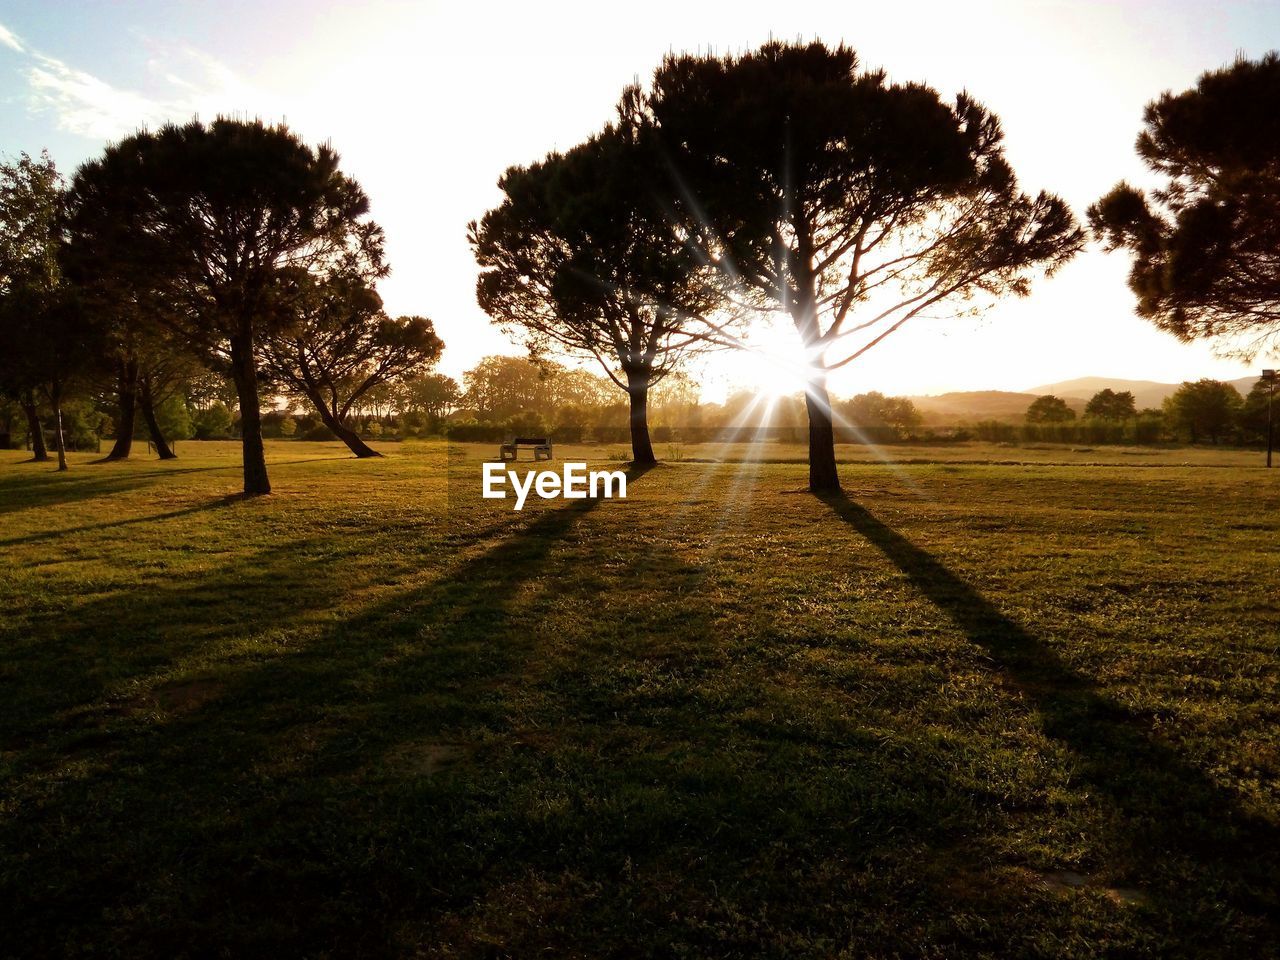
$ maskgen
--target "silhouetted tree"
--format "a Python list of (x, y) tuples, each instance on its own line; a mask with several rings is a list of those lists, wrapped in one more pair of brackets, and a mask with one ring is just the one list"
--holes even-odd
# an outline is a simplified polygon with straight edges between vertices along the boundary
[(521, 337), (535, 358), (550, 348), (597, 359), (611, 380), (629, 395), (632, 460), (639, 465), (656, 463), (648, 426), (648, 390), (670, 372), (689, 351), (710, 346), (707, 336), (691, 332), (691, 324), (717, 302), (704, 277), (697, 251), (686, 244), (659, 197), (657, 159), (642, 127), (610, 128), (564, 154), (554, 153), (530, 167), (510, 167), (499, 181), (504, 201), (469, 228), (469, 237), (482, 272), (477, 282), (477, 299), (484, 310), (506, 330)]
[(1029, 406), (1026, 412), (1025, 417), (1027, 423), (1058, 423), (1075, 420), (1075, 413), (1064, 400), (1053, 395), (1045, 395), (1037, 398)]
[(266, 346), (266, 369), (287, 392), (312, 402), (323, 423), (359, 458), (380, 456), (347, 423), (349, 413), (376, 389), (400, 377), (421, 374), (438, 361), (444, 347), (430, 320), (420, 317), (388, 318), (377, 293), (359, 278), (339, 276), (320, 282), (304, 281), (310, 289), (296, 300), (299, 317), (289, 329), (270, 338)]
[(169, 325), (195, 353), (212, 362), (224, 362), (236, 386), (239, 404), (245, 493), (262, 494), (270, 492), (262, 439), (258, 373), (265, 342), (295, 320), (298, 272), (323, 276), (343, 268), (378, 277), (384, 273), (381, 229), (367, 218), (368, 200), (359, 185), (339, 171), (337, 154), (327, 145), (312, 149), (285, 127), (220, 118), (207, 126), (197, 121), (133, 135), (107, 148), (103, 156), (82, 166), (72, 184), (70, 226), (73, 262), (88, 284), (123, 285), (144, 307), (150, 301), (158, 318)]
[(1181, 429), (1188, 435), (1194, 444), (1206, 435), (1214, 445), (1234, 431), (1243, 400), (1233, 385), (1209, 379), (1202, 379), (1195, 382), (1185, 382), (1170, 396), (1164, 400), (1163, 409), (1167, 423), (1175, 429)]
[(669, 55), (656, 72), (650, 91), (628, 90), (619, 109), (629, 123), (657, 128), (678, 188), (674, 205), (691, 245), (720, 275), (733, 297), (788, 314), (800, 335), (808, 368), (810, 488), (818, 492), (838, 489), (827, 374), (856, 360), (916, 315), (978, 306), (978, 298), (1027, 293), (1032, 268), (1052, 272), (1078, 251), (1083, 237), (1065, 203), (1050, 194), (1023, 195), (1002, 152), (997, 118), (964, 93), (951, 104), (922, 84), (890, 84), (882, 71), (862, 72), (851, 48), (773, 43), (747, 54), (721, 58)]
[(1122, 182), (1089, 209), (1090, 224), (1109, 249), (1127, 248), (1135, 257), (1128, 281), (1138, 300), (1137, 313), (1184, 341), (1210, 337), (1246, 338), (1234, 347), (1244, 357), (1276, 346), (1280, 333), (1280, 128), (1274, 120), (1280, 110), (1280, 56), (1272, 52), (1258, 61), (1238, 60), (1227, 68), (1202, 74), (1195, 87), (1178, 94), (1167, 92), (1147, 106), (1136, 149), (1148, 166), (1163, 179), (1163, 185), (1149, 193)]
[(1106, 420), (1126, 420), (1136, 416), (1136, 404), (1134, 396), (1130, 391), (1116, 392), (1109, 388), (1104, 388), (1093, 395), (1086, 405), (1085, 416)]

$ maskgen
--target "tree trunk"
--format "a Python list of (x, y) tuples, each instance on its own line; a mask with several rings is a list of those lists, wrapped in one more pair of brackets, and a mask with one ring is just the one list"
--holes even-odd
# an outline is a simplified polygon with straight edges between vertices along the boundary
[(647, 419), (648, 392), (651, 375), (650, 371), (627, 371), (629, 401), (630, 407), (629, 416), (630, 436), (633, 455), (633, 464), (643, 466), (651, 466), (657, 463), (651, 442)]
[(233, 380), (234, 378), (240, 410), (244, 493), (248, 495), (262, 495), (270, 493), (271, 489), (265, 461), (265, 453), (261, 428), (261, 415), (256, 366), (251, 335), (241, 334), (230, 341)]
[(339, 439), (343, 441), (357, 458), (370, 458), (383, 456), (368, 446), (356, 432), (339, 419), (335, 413), (330, 410), (319, 396), (308, 394), (322, 421)]
[(58, 472), (67, 471), (68, 468), (60, 402), (60, 398), (53, 401), (55, 420), (55, 436), (58, 461)]
[(138, 384), (137, 365), (135, 361), (126, 361), (121, 367), (117, 388), (119, 415), (115, 443), (105, 459), (110, 460), (126, 459), (130, 456), (136, 423), (137, 393)]
[(29, 396), (23, 400), (22, 405), (27, 421), (28, 429), (33, 455), (33, 462), (46, 462), (50, 459), (46, 445), (42, 424), (40, 422), (35, 402), (33, 398)]
[(834, 448), (834, 435), (829, 394), (827, 390), (825, 373), (816, 373), (809, 383), (806, 392), (806, 401), (809, 429), (809, 490), (817, 493), (838, 492), (840, 487)]
[(141, 403), (143, 415), (160, 460), (167, 460), (176, 459), (176, 455), (166, 441), (156, 417), (149, 379), (145, 378), (141, 381)]

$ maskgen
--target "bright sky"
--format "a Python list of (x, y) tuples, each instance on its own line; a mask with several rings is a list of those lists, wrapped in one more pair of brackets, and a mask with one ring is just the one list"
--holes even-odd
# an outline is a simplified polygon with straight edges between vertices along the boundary
[[(607, 122), (622, 86), (650, 73), (667, 50), (739, 51), (774, 37), (847, 41), (869, 66), (883, 66), (894, 79), (928, 81), (947, 97), (965, 88), (1002, 117), (1009, 156), (1026, 190), (1049, 189), (1063, 195), (1079, 214), (1118, 179), (1144, 179), (1133, 149), (1144, 104), (1165, 89), (1186, 89), (1203, 70), (1280, 47), (1280, 4), (1173, 2), (862, 2), (600, 3), (423, 3), (226, 0), (217, 4), (162, 2), (92, 3), (0, 2), (0, 153), (49, 149), (65, 172), (140, 125), (227, 113), (285, 120), (309, 141), (330, 140), (372, 198), (374, 215), (387, 231), (393, 275), (381, 289), (390, 312), (430, 315), (448, 345), (443, 369), (456, 376), (486, 353), (519, 353), (490, 325), (473, 300), (476, 269), (465, 240), (465, 225), (499, 200), (495, 181), (505, 168), (571, 146)], [(1235, 379), (1256, 367), (1215, 359), (1207, 345), (1184, 346), (1133, 316), (1125, 256), (1094, 249), (1021, 301), (1001, 305), (980, 319), (914, 321), (832, 381), (834, 392), (936, 393), (956, 389), (1014, 389), (1087, 375), (1172, 381), (1209, 376)], [(753, 375), (752, 364), (720, 360), (703, 377), (709, 399)]]

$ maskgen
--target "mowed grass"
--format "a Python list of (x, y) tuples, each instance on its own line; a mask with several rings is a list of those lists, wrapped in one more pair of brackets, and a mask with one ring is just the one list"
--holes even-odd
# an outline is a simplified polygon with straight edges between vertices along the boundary
[[(1259, 470), (1254, 453), (1158, 451), (1141, 467), (1120, 451), (1044, 450), (1044, 460), (1114, 465), (991, 465), (950, 460), (1022, 460), (1026, 451), (971, 447), (887, 456), (940, 462), (886, 465), (856, 447), (842, 473), (848, 498), (818, 499), (804, 491), (805, 468), (775, 444), (756, 457), (684, 446), (683, 456), (736, 463), (669, 463), (631, 478), (627, 500), (481, 501), (478, 463), (494, 450), (427, 442), (385, 446), (386, 459), (361, 463), (333, 444), (271, 444), (272, 497), (243, 501), (233, 445), (180, 444), (180, 461), (97, 464), (77, 455), (68, 475), (0, 454), (0, 956), (285, 957), (1270, 957), (1280, 942), (1280, 471)], [(557, 450), (620, 469), (602, 447)]]

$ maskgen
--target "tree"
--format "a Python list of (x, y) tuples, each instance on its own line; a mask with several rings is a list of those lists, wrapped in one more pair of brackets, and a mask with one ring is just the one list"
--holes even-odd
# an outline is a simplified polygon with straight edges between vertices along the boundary
[(61, 281), (57, 261), (57, 219), (65, 185), (47, 151), (36, 159), (23, 152), (15, 162), (0, 164), (0, 319), (3, 323), (0, 340), (0, 391), (20, 405), (26, 418), (35, 461), (49, 460), (36, 397), (43, 376), (36, 355), (37, 344), (31, 339), (40, 332), (32, 317), (22, 315), (25, 309), (40, 309), (40, 303), (52, 294)]
[(912, 401), (904, 397), (888, 397), (879, 392), (873, 391), (852, 397), (842, 405), (844, 417), (848, 423), (856, 427), (889, 427), (900, 437), (908, 434), (922, 423), (922, 416)]
[(1136, 416), (1136, 404), (1134, 396), (1130, 391), (1116, 392), (1109, 388), (1104, 388), (1094, 394), (1087, 404), (1085, 410), (1086, 416), (1104, 420), (1126, 420)]
[(1247, 358), (1280, 345), (1280, 175), (1280, 129), (1273, 120), (1280, 108), (1280, 55), (1270, 53), (1257, 62), (1240, 59), (1226, 68), (1202, 74), (1195, 87), (1178, 94), (1166, 92), (1147, 106), (1136, 149), (1148, 167), (1165, 181), (1149, 193), (1123, 182), (1088, 209), (1091, 226), (1110, 250), (1126, 249), (1134, 256), (1128, 283), (1137, 297), (1137, 313), (1184, 341), (1206, 338), (1231, 338), (1236, 354)]
[(60, 228), (65, 199), (65, 183), (46, 152), (38, 161), (23, 153), (17, 163), (0, 166), (0, 339), (10, 347), (0, 365), (0, 377), (9, 393), (22, 398), (32, 435), (36, 459), (42, 459), (44, 442), (35, 404), (36, 391), (41, 392), (52, 410), (59, 471), (68, 469), (62, 407), (77, 381), (85, 375), (101, 346), (88, 322), (81, 293), (66, 282), (57, 257), (62, 239)]
[(628, 394), (633, 463), (656, 464), (648, 426), (648, 392), (690, 352), (709, 348), (713, 343), (690, 329), (717, 300), (701, 275), (705, 272), (697, 250), (687, 245), (661, 200), (659, 160), (643, 127), (611, 127), (564, 154), (552, 153), (536, 165), (509, 168), (498, 183), (505, 199), (468, 230), (481, 271), (476, 294), (481, 307), (504, 329), (521, 337), (535, 359), (551, 348), (597, 360), (611, 380)]
[(379, 388), (399, 378), (422, 374), (438, 361), (444, 347), (430, 320), (420, 317), (389, 318), (383, 311), (381, 298), (362, 279), (349, 276), (333, 276), (318, 283), (308, 278), (309, 293), (297, 299), (299, 317), (293, 326), (268, 340), (265, 352), (267, 372), (289, 393), (311, 402), (325, 425), (359, 458), (379, 456), (348, 423), (348, 414)]
[(502, 421), (523, 411), (536, 411), (550, 413), (555, 407), (552, 383), (565, 369), (554, 363), (537, 364), (525, 358), (495, 355), (483, 359), (463, 375), (464, 392), (461, 403), (474, 412), (479, 420), (493, 422)]
[(400, 411), (405, 412), (420, 412), (429, 418), (433, 425), (437, 425), (456, 408), (462, 397), (461, 389), (454, 379), (439, 373), (427, 373), (403, 379), (400, 385)]
[(384, 275), (382, 230), (368, 218), (368, 199), (358, 184), (339, 170), (337, 154), (327, 145), (312, 149), (285, 127), (220, 118), (207, 126), (198, 121), (139, 133), (108, 147), (103, 156), (82, 166), (72, 184), (70, 225), (72, 261), (88, 286), (123, 286), (130, 296), (166, 324), (202, 359), (225, 364), (236, 386), (239, 404), (245, 493), (262, 495), (270, 491), (262, 439), (259, 370), (266, 342), (296, 320), (296, 299), (306, 287), (297, 275), (326, 276), (340, 269), (374, 277)]
[[(1268, 428), (1268, 411), (1269, 403), (1275, 403), (1269, 396), (1270, 391), (1268, 382), (1260, 377), (1253, 385), (1244, 399), (1239, 416), (1240, 426), (1247, 435), (1247, 439), (1266, 443)], [(1271, 411), (1272, 418), (1280, 420), (1280, 403), (1277, 403), (1276, 408)]]
[(1195, 382), (1185, 382), (1170, 396), (1165, 399), (1163, 406), (1166, 419), (1171, 426), (1188, 434), (1192, 443), (1198, 442), (1202, 436), (1207, 436), (1214, 445), (1235, 430), (1243, 399), (1233, 385), (1209, 379), (1202, 379)]
[(1075, 419), (1075, 413), (1064, 400), (1053, 395), (1045, 395), (1037, 398), (1029, 405), (1025, 417), (1027, 423), (1058, 423), (1070, 421)]
[(730, 298), (788, 314), (799, 334), (808, 371), (810, 490), (839, 490), (827, 375), (859, 358), (915, 316), (976, 308), (1000, 294), (1027, 294), (1032, 269), (1052, 273), (1080, 249), (1083, 237), (1065, 203), (1054, 195), (1023, 195), (1003, 153), (998, 119), (965, 93), (948, 103), (922, 84), (890, 84), (882, 71), (862, 72), (850, 48), (771, 42), (753, 53), (719, 58), (671, 55), (658, 67), (649, 93), (634, 87), (624, 95), (621, 112), (631, 123), (655, 128), (676, 178), (672, 206), (692, 247), (716, 270)]

